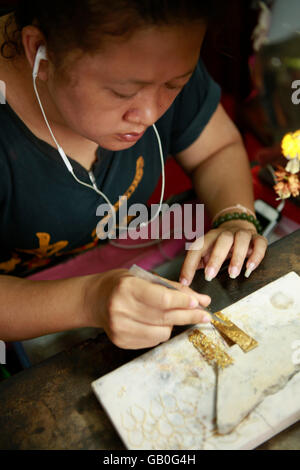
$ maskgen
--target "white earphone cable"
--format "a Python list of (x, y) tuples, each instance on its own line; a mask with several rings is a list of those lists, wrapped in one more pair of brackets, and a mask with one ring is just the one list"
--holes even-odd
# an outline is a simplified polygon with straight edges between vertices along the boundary
[[(44, 119), (49, 130), (52, 138), (54, 141), (63, 160), (68, 170), (72, 175), (77, 182), (97, 192), (101, 196), (103, 197), (110, 207), (111, 212), (114, 222), (114, 228), (116, 225), (116, 219), (115, 210), (111, 203), (104, 193), (103, 193), (97, 188), (96, 184), (92, 180), (93, 185), (88, 184), (80, 180), (75, 174), (73, 168), (66, 155), (64, 151), (57, 141), (53, 133), (48, 121), (42, 104), (37, 90), (36, 83), (36, 77), (34, 77), (33, 81), (35, 93), (37, 97)], [(90, 172), (89, 175), (90, 178)]]

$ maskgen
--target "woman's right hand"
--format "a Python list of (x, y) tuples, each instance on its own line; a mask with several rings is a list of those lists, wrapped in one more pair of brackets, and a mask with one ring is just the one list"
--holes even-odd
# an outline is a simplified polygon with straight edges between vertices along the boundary
[(99, 327), (104, 329), (111, 341), (117, 346), (124, 349), (141, 349), (155, 346), (169, 339), (174, 325), (187, 325), (210, 321), (210, 317), (198, 305), (208, 306), (211, 300), (209, 296), (196, 293), (191, 289), (176, 282), (167, 281), (180, 290), (178, 292), (133, 276), (125, 269), (115, 269), (94, 277), (96, 281), (88, 290), (86, 298), (86, 307), (90, 317), (89, 326)]

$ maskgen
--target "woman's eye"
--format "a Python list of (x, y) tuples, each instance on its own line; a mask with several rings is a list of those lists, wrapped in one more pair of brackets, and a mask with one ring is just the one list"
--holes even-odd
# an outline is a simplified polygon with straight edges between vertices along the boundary
[[(115, 90), (111, 89), (111, 93), (116, 97), (120, 99), (130, 99), (136, 96), (137, 92), (136, 92), (129, 94), (124, 94), (120, 93)], [(179, 92), (185, 85), (185, 83), (181, 85), (173, 85), (165, 84), (165, 87), (169, 90), (171, 90), (175, 92)]]
[(135, 96), (137, 94), (135, 93), (129, 95), (118, 93), (117, 91), (113, 90), (111, 90), (114, 95), (115, 96), (121, 99), (129, 99)]
[(167, 84), (165, 85), (167, 89), (174, 90), (181, 90), (184, 86), (186, 84), (180, 85), (175, 85), (177, 86), (167, 85)]

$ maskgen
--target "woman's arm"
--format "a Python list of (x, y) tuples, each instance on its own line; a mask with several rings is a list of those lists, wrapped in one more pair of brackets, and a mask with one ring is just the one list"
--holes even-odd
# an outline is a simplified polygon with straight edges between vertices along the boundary
[(7, 276), (0, 276), (0, 339), (6, 341), (14, 341), (27, 339), (62, 331), (83, 327), (103, 328), (113, 343), (122, 348), (136, 349), (154, 346), (169, 339), (174, 325), (188, 325), (210, 320), (198, 304), (207, 306), (211, 300), (208, 296), (199, 294), (177, 283), (173, 283), (180, 290), (177, 292), (132, 276), (126, 269), (115, 269), (104, 273), (53, 281), (36, 281)]
[(248, 208), (254, 211), (253, 202), (254, 204), (253, 195), (251, 174), (247, 155), (240, 135), (237, 129), (226, 113), (220, 104), (208, 124), (197, 140), (189, 147), (175, 157), (186, 171), (191, 175), (195, 189), (200, 200), (204, 202), (207, 210), (212, 217), (223, 209), (239, 203)]
[(6, 341), (14, 341), (27, 339), (53, 333), (87, 326), (88, 321), (85, 300), (85, 293), (87, 288), (87, 284), (92, 282), (92, 276), (88, 276), (62, 280), (50, 281), (34, 281), (10, 276), (0, 275), (0, 339)]
[[(254, 203), (251, 172), (246, 152), (239, 132), (220, 104), (200, 137), (188, 148), (176, 157), (184, 169), (191, 175), (196, 193), (212, 218), (220, 211), (235, 205), (240, 204), (254, 212)], [(249, 248), (252, 252), (247, 262), (247, 268), (256, 268), (263, 258), (267, 247), (267, 243), (264, 237), (258, 235), (254, 225), (248, 221), (236, 220), (223, 223), (218, 229), (211, 231), (205, 236), (203, 249), (189, 251), (182, 268), (181, 279), (185, 279), (189, 285), (193, 278), (195, 271), (198, 267), (204, 267), (203, 263), (205, 258), (205, 272), (207, 280), (211, 280), (217, 273), (228, 254), (232, 251), (232, 256), (229, 268), (230, 277), (236, 277), (240, 272)], [(233, 212), (232, 208), (227, 212)]]

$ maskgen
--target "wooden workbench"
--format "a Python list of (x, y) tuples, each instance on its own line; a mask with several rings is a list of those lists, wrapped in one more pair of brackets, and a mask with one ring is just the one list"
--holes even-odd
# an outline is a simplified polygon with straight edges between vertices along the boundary
[[(131, 351), (119, 349), (110, 342), (102, 332), (97, 338), (86, 341), (76, 346), (11, 377), (0, 384), (0, 449), (104, 449), (108, 450), (125, 449), (106, 414), (95, 397), (90, 386), (91, 382), (145, 352), (147, 350)], [(226, 268), (222, 269), (216, 279), (209, 283), (204, 281), (203, 272), (198, 272), (192, 285), (194, 289), (212, 296), (212, 310), (222, 309), (290, 271), (294, 271), (300, 274), (300, 229), (290, 235), (276, 242), (269, 247), (267, 254), (260, 267), (247, 280), (242, 274), (235, 281), (229, 278)], [(258, 449), (300, 449), (300, 423), (297, 423), (262, 445)], [(183, 328), (175, 328), (174, 334), (181, 332)]]

